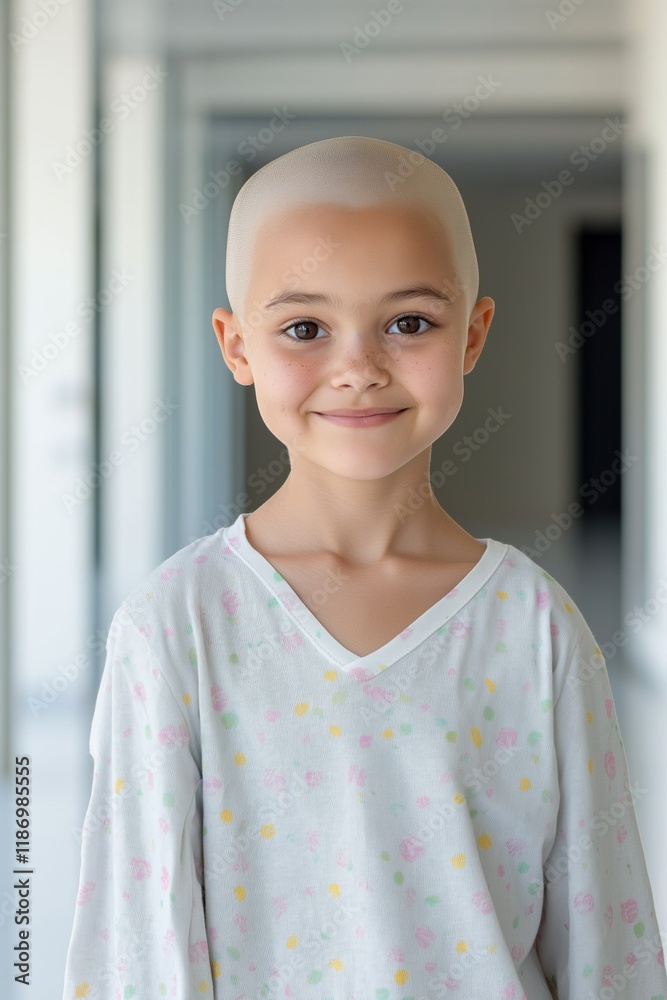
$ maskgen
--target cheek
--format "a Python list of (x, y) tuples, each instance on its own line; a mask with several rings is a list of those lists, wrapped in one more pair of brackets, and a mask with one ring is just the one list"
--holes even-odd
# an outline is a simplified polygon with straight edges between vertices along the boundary
[(297, 406), (313, 387), (317, 376), (316, 367), (313, 363), (299, 357), (273, 355), (265, 364), (257, 381), (258, 393), (271, 406), (284, 410), (288, 404)]

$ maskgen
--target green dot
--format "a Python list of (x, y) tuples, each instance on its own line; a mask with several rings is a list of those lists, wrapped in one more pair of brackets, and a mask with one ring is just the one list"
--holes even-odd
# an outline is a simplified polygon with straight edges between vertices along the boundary
[(395, 872), (393, 877), (396, 884), (399, 885), (403, 884), (404, 880), (404, 876), (402, 872), (399, 871)]
[(451, 731), (451, 730), (446, 733), (446, 739), (447, 741), (455, 743), (457, 739), (457, 735), (456, 731)]
[(552, 699), (546, 699), (541, 702), (541, 707), (543, 712), (547, 712), (551, 710), (553, 704)]
[(492, 720), (494, 717), (494, 709), (490, 706), (485, 706), (483, 713), (485, 720)]
[(165, 792), (163, 795), (163, 805), (167, 807), (173, 807), (174, 803), (174, 797), (173, 793)]
[(527, 738), (528, 742), (531, 746), (535, 746), (542, 738), (542, 734), (538, 731), (532, 731)]
[(474, 681), (471, 677), (466, 677), (464, 681), (464, 686), (467, 690), (472, 691), (476, 690), (476, 686)]
[(221, 717), (222, 722), (226, 729), (234, 728), (238, 723), (238, 717), (235, 712), (227, 713)]
[(643, 937), (645, 928), (643, 922), (637, 922), (633, 928), (635, 934), (637, 938)]

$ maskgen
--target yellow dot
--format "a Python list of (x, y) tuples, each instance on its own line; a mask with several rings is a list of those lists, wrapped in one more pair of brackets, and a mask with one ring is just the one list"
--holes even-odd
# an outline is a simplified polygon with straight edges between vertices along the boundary
[(216, 959), (212, 964), (212, 971), (214, 978), (219, 978), (221, 970), (220, 962)]
[(486, 686), (489, 691), (489, 692), (493, 693), (496, 689), (496, 685), (490, 678), (486, 678), (485, 681)]
[(246, 893), (244, 886), (239, 885), (234, 888), (234, 895), (238, 901), (244, 901)]
[(532, 788), (532, 784), (529, 778), (525, 777), (520, 779), (520, 790), (523, 791), (528, 790)]
[(203, 980), (201, 980), (198, 987), (199, 991), (199, 992), (204, 993), (208, 992), (208, 985), (207, 981)]
[(294, 712), (299, 716), (305, 715), (309, 707), (307, 703), (298, 703), (294, 708)]
[(460, 804), (464, 802), (465, 800), (461, 792), (457, 793), (453, 796), (453, 800), (456, 804)]
[(182, 696), (183, 703), (186, 705), (190, 704), (192, 700), (191, 695), (188, 693), (183, 693)]
[(298, 942), (297, 936), (291, 935), (286, 942), (286, 946), (288, 949), (292, 949), (296, 947)]
[(331, 725), (330, 728), (330, 732), (332, 736), (336, 737), (340, 737), (342, 732), (340, 727), (337, 725)]
[(223, 809), (220, 814), (220, 820), (226, 823), (230, 823), (233, 818), (233, 813), (228, 809)]
[(84, 983), (76, 986), (75, 996), (78, 1000), (78, 998), (86, 998), (88, 995), (90, 987), (88, 983)]
[(339, 972), (344, 968), (342, 961), (339, 959), (334, 959), (329, 961), (328, 965), (337, 972)]
[(272, 824), (266, 824), (261, 827), (260, 833), (264, 839), (269, 839), (275, 835), (275, 826)]
[(479, 847), (483, 850), (489, 849), (492, 844), (492, 838), (487, 834), (482, 834), (477, 840)]
[(602, 657), (602, 655), (601, 651), (597, 645), (595, 648), (595, 652), (598, 657)]
[(120, 778), (115, 781), (113, 788), (115, 793), (120, 792), (125, 786), (124, 779)]
[(394, 731), (391, 729), (387, 729), (382, 732), (382, 736), (386, 739), (390, 739), (394, 736)]
[(403, 985), (408, 981), (409, 975), (407, 971), (402, 969), (398, 969), (394, 976), (395, 982), (399, 985)]
[(466, 953), (468, 949), (465, 941), (459, 941), (456, 945), (456, 951), (459, 953)]
[(465, 866), (466, 856), (463, 852), (458, 854), (455, 854), (452, 858), (452, 867), (461, 869)]
[(340, 885), (337, 883), (332, 883), (329, 887), (329, 892), (332, 897), (337, 898), (340, 894)]
[(334, 670), (329, 670), (324, 673), (324, 679), (330, 681), (335, 681), (337, 677), (337, 672)]
[(487, 947), (488, 952), (493, 954), (494, 953), (495, 953), (497, 949), (497, 945), (496, 944), (492, 944)]
[(573, 607), (569, 603), (565, 603), (565, 609), (568, 613), (572, 613), (573, 611)]
[(503, 591), (499, 591), (497, 592), (496, 592), (499, 599), (504, 600), (507, 598), (507, 592)]
[(592, 713), (593, 712), (589, 711), (586, 714), (586, 718), (588, 723), (592, 725), (593, 717)]
[(594, 769), (594, 764), (592, 759), (588, 759), (588, 770), (590, 774), (592, 774)]
[(473, 727), (470, 732), (472, 740), (475, 746), (479, 748), (482, 742), (482, 736), (478, 727)]
[(242, 753), (240, 752), (234, 755), (234, 761), (237, 765), (242, 766), (247, 763), (247, 757)]

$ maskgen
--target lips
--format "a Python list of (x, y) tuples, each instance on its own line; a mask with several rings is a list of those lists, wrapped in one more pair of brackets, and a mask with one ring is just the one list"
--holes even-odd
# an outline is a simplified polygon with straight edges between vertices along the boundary
[(400, 412), (404, 408), (372, 408), (368, 409), (335, 409), (327, 411), (317, 411), (321, 415), (358, 417)]
[(364, 410), (349, 410), (341, 412), (331, 411), (317, 413), (320, 417), (328, 422), (347, 427), (360, 428), (377, 426), (397, 419), (407, 408), (402, 409), (362, 411)]

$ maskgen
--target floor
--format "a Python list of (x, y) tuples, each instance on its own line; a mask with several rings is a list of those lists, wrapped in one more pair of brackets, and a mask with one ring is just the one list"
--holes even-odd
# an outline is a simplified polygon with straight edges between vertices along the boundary
[[(15, 713), (18, 731), (14, 752), (32, 756), (32, 807), (33, 829), (30, 942), (33, 957), (30, 993), (14, 982), (13, 951), (18, 931), (13, 918), (16, 902), (11, 871), (14, 856), (11, 788), (0, 784), (0, 852), (5, 860), (0, 877), (0, 981), (4, 1000), (28, 997), (32, 1000), (62, 1000), (63, 969), (70, 935), (79, 870), (79, 842), (75, 832), (86, 810), (92, 776), (92, 761), (88, 752), (88, 714), (82, 690), (77, 700), (61, 698), (34, 718), (25, 705), (17, 705)], [(607, 664), (614, 698), (625, 745), (631, 779), (646, 789), (636, 806), (639, 824), (660, 927), (667, 932), (667, 869), (661, 832), (667, 827), (667, 810), (663, 769), (667, 756), (667, 690), (629, 671), (620, 654)], [(601, 642), (614, 633), (621, 618), (617, 589), (618, 539), (616, 533), (604, 531), (588, 537), (586, 551), (575, 537), (564, 536), (539, 561), (568, 591), (583, 612), (596, 638)], [(519, 545), (525, 540), (519, 528), (515, 537), (510, 529), (478, 531), (468, 527), (478, 538), (487, 535)]]

